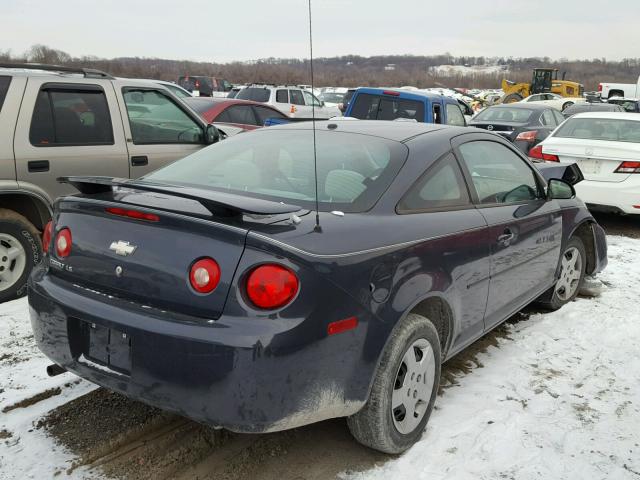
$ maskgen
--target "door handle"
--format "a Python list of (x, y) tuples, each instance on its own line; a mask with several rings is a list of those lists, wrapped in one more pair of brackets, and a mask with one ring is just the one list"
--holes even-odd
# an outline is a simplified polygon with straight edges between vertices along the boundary
[(50, 169), (50, 164), (48, 160), (38, 160), (36, 161), (29, 161), (27, 165), (28, 167), (28, 172), (34, 173), (41, 172), (48, 172)]
[(149, 161), (147, 156), (132, 156), (131, 159), (131, 165), (134, 166), (144, 166), (148, 165)]
[(515, 234), (508, 228), (506, 228), (503, 234), (499, 235), (497, 239), (500, 244), (508, 245), (515, 237)]

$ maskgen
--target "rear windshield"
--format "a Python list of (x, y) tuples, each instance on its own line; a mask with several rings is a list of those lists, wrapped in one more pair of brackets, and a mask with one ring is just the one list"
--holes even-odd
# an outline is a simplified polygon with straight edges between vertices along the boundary
[(0, 76), (0, 110), (1, 112), (2, 108), (6, 95), (8, 91), (9, 85), (11, 81), (11, 77), (7, 76)]
[(622, 107), (618, 105), (608, 104), (589, 104), (585, 105), (575, 105), (567, 107), (563, 112), (563, 114), (565, 117), (573, 115), (580, 113), (589, 112), (614, 111), (623, 111)]
[(402, 99), (394, 97), (361, 93), (356, 96), (350, 116), (360, 119), (377, 120), (393, 120), (401, 118), (414, 120), (420, 122), (424, 122), (424, 103), (420, 101)]
[[(204, 188), (295, 204), (314, 211), (316, 186), (314, 171), (313, 132), (309, 130), (274, 130), (269, 128), (249, 135), (239, 135), (201, 150), (150, 174), (144, 180)], [(401, 143), (370, 136), (337, 132), (317, 131), (317, 173), (318, 197), (321, 211), (339, 210), (346, 212), (359, 212), (369, 210), (388, 187), (402, 166), (407, 156), (407, 148)]]
[(565, 122), (557, 131), (553, 136), (561, 138), (567, 138), (614, 141), (640, 143), (640, 121), (616, 119), (596, 118), (578, 118), (572, 117)]
[(212, 79), (208, 77), (200, 76), (191, 76), (187, 77), (179, 77), (178, 84), (182, 87), (190, 91), (193, 90), (197, 90), (203, 87), (213, 88)]
[(189, 97), (183, 100), (186, 104), (199, 114), (201, 115), (211, 109), (215, 106), (215, 102), (208, 98)]
[(245, 88), (238, 92), (236, 96), (237, 100), (238, 99), (250, 100), (258, 102), (268, 102), (270, 97), (270, 90), (263, 88)]
[(526, 123), (532, 115), (533, 111), (529, 109), (519, 108), (511, 108), (507, 107), (493, 108), (489, 107), (477, 115), (473, 121), (511, 122), (518, 123)]
[(615, 100), (609, 99), (609, 103), (617, 105), (623, 108), (625, 111), (635, 113), (638, 109), (637, 104), (638, 106), (638, 101), (634, 100), (623, 100), (617, 99)]

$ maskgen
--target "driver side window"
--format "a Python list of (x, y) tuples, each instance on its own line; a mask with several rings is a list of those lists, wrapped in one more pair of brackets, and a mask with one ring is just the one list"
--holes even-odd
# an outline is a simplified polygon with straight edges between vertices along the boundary
[(202, 127), (167, 96), (155, 90), (124, 89), (123, 94), (130, 125), (133, 144), (199, 144), (204, 142)]
[(524, 160), (508, 148), (496, 142), (488, 141), (473, 141), (461, 145), (459, 149), (481, 204), (506, 204), (530, 201), (542, 198), (534, 173)]

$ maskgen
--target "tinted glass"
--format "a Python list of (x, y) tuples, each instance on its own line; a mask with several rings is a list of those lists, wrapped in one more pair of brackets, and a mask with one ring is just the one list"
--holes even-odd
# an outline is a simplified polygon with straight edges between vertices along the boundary
[(250, 106), (242, 105), (243, 106), (238, 105), (232, 106), (225, 110), (228, 112), (231, 124), (232, 123), (250, 125), (257, 125), (256, 120), (254, 116), (252, 108)]
[(11, 77), (7, 76), (0, 76), (0, 112), (2, 109), (2, 107), (8, 91), (9, 86), (11, 82)]
[(123, 96), (125, 101), (133, 140), (134, 144), (203, 143), (203, 131), (199, 124), (167, 96), (158, 91), (152, 90), (144, 90), (124, 89)]
[(266, 107), (262, 107), (254, 106), (254, 111), (257, 117), (257, 122), (259, 126), (264, 126), (265, 121), (269, 118), (287, 118), (285, 115), (275, 110)]
[(623, 142), (640, 143), (640, 121), (602, 118), (576, 118), (574, 117), (567, 120), (558, 130), (554, 135), (555, 137), (564, 138), (617, 141)]
[[(637, 106), (638, 102), (634, 100), (614, 100), (616, 101), (609, 100), (609, 102), (618, 105), (624, 109), (625, 111), (633, 113), (637, 112), (638, 110)], [(1, 92), (0, 95), (1, 97)]]
[(603, 104), (575, 104), (568, 107), (561, 113), (567, 118), (578, 113), (590, 112), (609, 111), (624, 111), (621, 107), (617, 105)]
[(533, 171), (522, 159), (508, 148), (496, 142), (486, 141), (475, 141), (461, 145), (460, 150), (481, 204), (514, 203), (532, 200), (539, 198), (538, 188)]
[(460, 109), (457, 105), (451, 104), (446, 104), (447, 120), (447, 124), (457, 126), (465, 126), (466, 124), (465, 119)]
[(191, 108), (197, 113), (201, 115), (214, 107), (215, 103), (209, 98), (203, 97), (205, 98), (199, 97), (189, 97), (183, 101)]
[[(277, 130), (266, 128), (247, 135), (241, 135), (227, 139), (197, 152), (155, 172), (145, 178), (149, 180), (203, 187), (209, 189), (292, 203), (305, 208), (314, 209), (315, 189), (313, 134), (311, 130)], [(407, 148), (400, 143), (369, 136), (335, 132), (317, 131), (317, 175), (320, 209), (325, 211), (336, 210), (351, 212), (369, 210), (388, 187), (402, 166), (407, 154)]]
[(288, 90), (285, 89), (281, 89), (276, 91), (276, 102), (279, 103), (289, 103)]
[(237, 100), (238, 99), (250, 100), (258, 102), (268, 102), (270, 97), (270, 90), (265, 88), (250, 88), (241, 89), (236, 96)]
[(192, 96), (187, 92), (181, 88), (172, 85), (164, 84), (165, 87), (170, 90), (173, 94), (179, 98), (192, 98)]
[(290, 99), (290, 103), (294, 105), (305, 105), (304, 95), (303, 97), (302, 91), (298, 90), (289, 90)]
[(111, 121), (105, 94), (101, 91), (95, 90), (82, 91), (78, 90), (62, 90), (46, 89), (39, 92), (33, 114), (30, 129), (30, 142), (36, 146), (71, 145), (98, 145), (113, 144), (113, 133)]
[(357, 94), (350, 116), (360, 119), (381, 120), (393, 120), (399, 118), (413, 119), (420, 122), (424, 122), (424, 103), (418, 101), (401, 99), (394, 97), (383, 97), (378, 95), (366, 94)]
[(545, 110), (541, 116), (541, 120), (542, 124), (546, 126), (553, 127), (557, 126), (557, 124), (554, 116), (552, 111), (550, 110)]
[(497, 107), (489, 107), (477, 115), (474, 120), (478, 121), (509, 122), (523, 123), (528, 122), (534, 111), (525, 108)]
[(414, 185), (398, 205), (398, 209), (402, 211), (414, 211), (468, 205), (470, 201), (465, 183), (459, 168), (453, 156), (449, 155), (427, 171), (425, 176)]
[(556, 123), (559, 125), (564, 122), (565, 119), (561, 113), (555, 110), (553, 110), (553, 115), (554, 115), (556, 119)]

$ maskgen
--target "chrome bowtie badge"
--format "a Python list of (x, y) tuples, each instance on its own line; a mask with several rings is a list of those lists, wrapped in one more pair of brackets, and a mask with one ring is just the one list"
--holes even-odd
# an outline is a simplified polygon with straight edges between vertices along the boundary
[(114, 251), (118, 255), (123, 256), (127, 256), (133, 254), (136, 250), (138, 246), (132, 245), (128, 242), (120, 241), (113, 242), (110, 246), (110, 250)]

